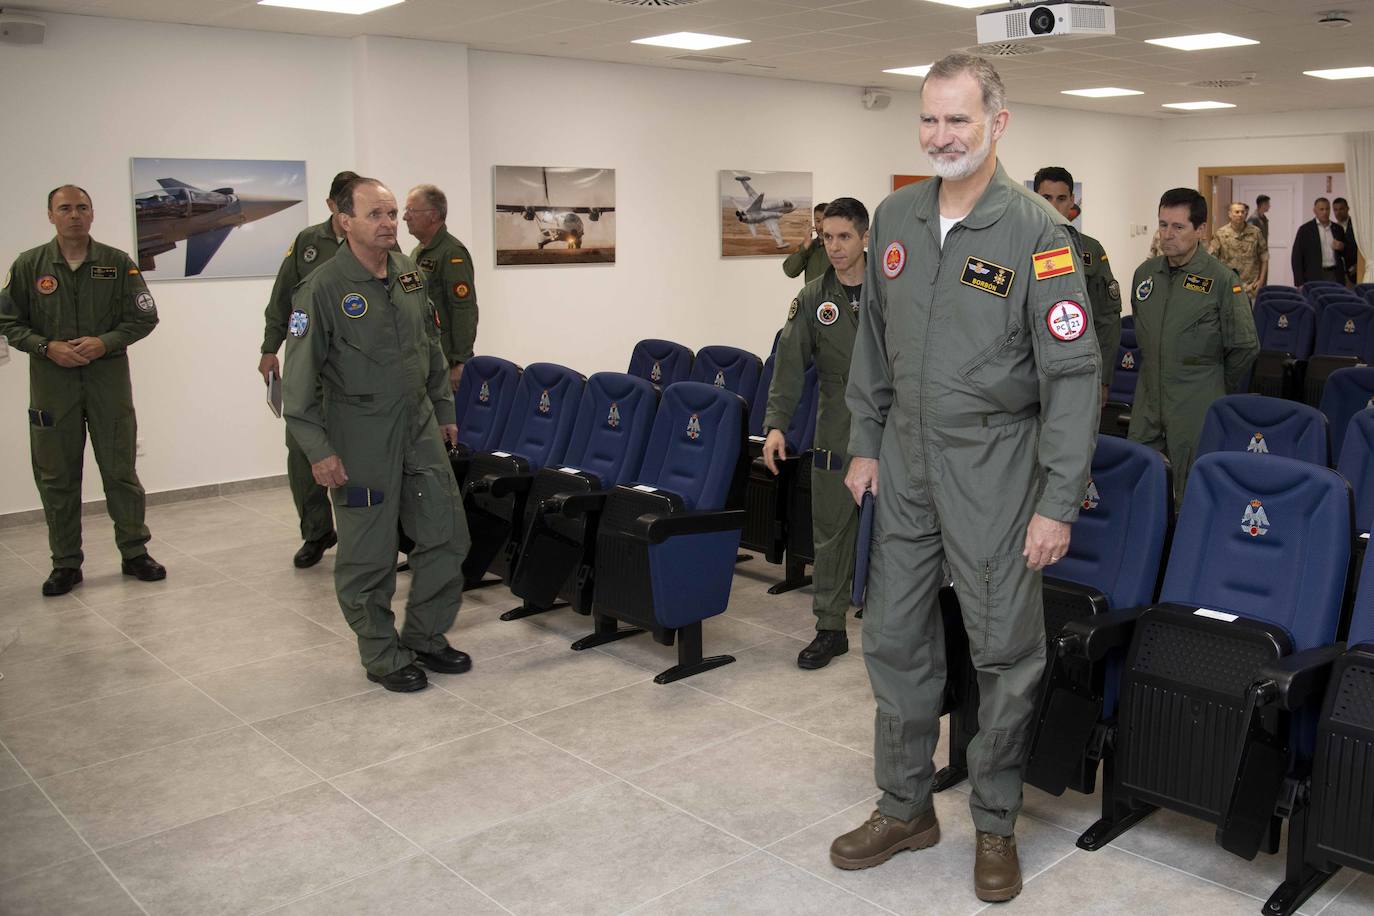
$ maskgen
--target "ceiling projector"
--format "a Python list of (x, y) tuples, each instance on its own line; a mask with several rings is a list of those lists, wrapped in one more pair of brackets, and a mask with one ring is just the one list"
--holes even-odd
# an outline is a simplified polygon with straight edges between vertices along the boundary
[(981, 13), (976, 18), (978, 44), (1051, 38), (1073, 38), (1111, 36), (1115, 34), (1114, 9), (1106, 3), (1092, 2), (1061, 2), (1053, 3), (1015, 5)]

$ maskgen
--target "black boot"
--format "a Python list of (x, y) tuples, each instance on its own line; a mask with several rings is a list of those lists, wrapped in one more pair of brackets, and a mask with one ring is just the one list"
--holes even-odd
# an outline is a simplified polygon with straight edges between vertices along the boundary
[(78, 568), (57, 567), (53, 569), (41, 589), (42, 595), (51, 597), (66, 594), (82, 581), (82, 571)]
[(804, 669), (817, 669), (825, 667), (834, 657), (847, 653), (849, 646), (846, 632), (842, 630), (819, 630), (810, 644), (799, 653), (797, 661), (798, 667)]
[(305, 541), (293, 558), (294, 567), (302, 569), (312, 567), (320, 561), (327, 550), (337, 544), (337, 534), (331, 530), (325, 537)]
[(167, 573), (165, 567), (158, 563), (145, 553), (145, 554), (125, 560), (121, 564), (122, 573), (148, 582), (165, 580)]

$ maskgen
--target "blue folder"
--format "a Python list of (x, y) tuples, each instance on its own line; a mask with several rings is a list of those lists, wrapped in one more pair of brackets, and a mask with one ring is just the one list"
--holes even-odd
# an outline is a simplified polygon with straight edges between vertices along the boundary
[(855, 563), (851, 599), (853, 606), (864, 608), (869, 565), (871, 540), (873, 533), (874, 497), (871, 491), (864, 494), (860, 507), (859, 525), (855, 548)]

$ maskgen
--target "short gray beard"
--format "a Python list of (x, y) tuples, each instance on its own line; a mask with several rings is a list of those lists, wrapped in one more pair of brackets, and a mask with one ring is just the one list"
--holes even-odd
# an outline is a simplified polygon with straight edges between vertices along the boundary
[(985, 126), (985, 131), (983, 141), (978, 148), (969, 151), (961, 158), (952, 162), (940, 159), (928, 150), (933, 171), (941, 179), (958, 181), (969, 177), (981, 168), (986, 161), (991, 151), (992, 122), (988, 121)]

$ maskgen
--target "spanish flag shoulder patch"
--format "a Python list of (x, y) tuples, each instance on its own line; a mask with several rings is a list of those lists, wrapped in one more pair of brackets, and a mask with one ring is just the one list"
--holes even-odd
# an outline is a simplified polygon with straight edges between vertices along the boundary
[(1044, 280), (1076, 272), (1076, 268), (1073, 261), (1069, 247), (1066, 246), (1033, 254), (1033, 263), (1036, 280)]
[(1238, 293), (1242, 292), (1242, 286), (1238, 285), (1232, 285), (1232, 293)]

